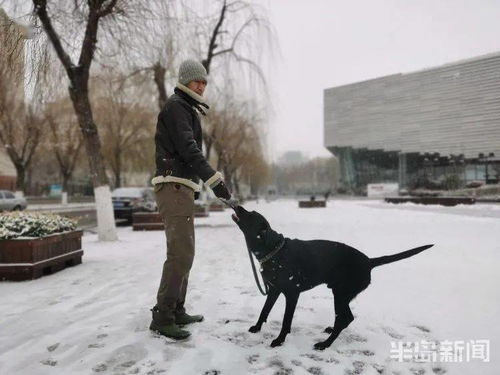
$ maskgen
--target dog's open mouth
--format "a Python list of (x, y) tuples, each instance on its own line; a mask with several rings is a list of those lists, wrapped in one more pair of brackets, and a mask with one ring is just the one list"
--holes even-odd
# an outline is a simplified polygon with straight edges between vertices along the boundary
[(236, 214), (234, 212), (232, 215), (232, 218), (235, 223), (238, 223), (240, 220)]

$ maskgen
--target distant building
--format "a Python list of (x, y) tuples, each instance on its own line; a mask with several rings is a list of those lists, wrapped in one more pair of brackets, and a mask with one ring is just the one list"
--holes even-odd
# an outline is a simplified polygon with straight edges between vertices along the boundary
[(0, 189), (15, 190), (16, 186), (16, 170), (10, 159), (4, 150), (0, 149)]
[(423, 178), (438, 180), (454, 179), (462, 186), (475, 179), (490, 183), (498, 182), (500, 170), (500, 52), (406, 74), (397, 74), (324, 90), (324, 125), (325, 147), (340, 159), (342, 182), (344, 186), (356, 189), (373, 182), (398, 182), (402, 187), (415, 185)]
[[(0, 73), (5, 81), (7, 79), (13, 80), (4, 85), (9, 88), (10, 97), (20, 101), (24, 101), (24, 48), (25, 40), (28, 36), (28, 32), (27, 28), (12, 21), (1, 7), (0, 10)], [(17, 175), (16, 170), (5, 150), (5, 145), (0, 143), (0, 189), (6, 189), (15, 190)], [(15, 88), (13, 91), (10, 88)]]
[(273, 186), (279, 195), (323, 195), (328, 192), (336, 191), (338, 178), (338, 160), (332, 157), (322, 158), (316, 158), (297, 165), (290, 166), (285, 168), (281, 165), (274, 165), (272, 169), (272, 174), (274, 182)]
[(286, 167), (299, 165), (304, 163), (308, 160), (307, 158), (302, 152), (298, 151), (288, 151), (284, 153), (283, 153), (281, 157), (279, 159), (277, 164), (283, 167)]

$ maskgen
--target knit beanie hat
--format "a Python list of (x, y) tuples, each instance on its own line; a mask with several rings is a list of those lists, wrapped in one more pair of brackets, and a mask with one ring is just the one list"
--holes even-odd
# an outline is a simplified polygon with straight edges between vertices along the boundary
[(207, 82), (207, 72), (204, 66), (198, 61), (189, 59), (182, 62), (180, 66), (179, 71), (178, 80), (180, 84), (187, 85), (190, 81), (197, 80)]

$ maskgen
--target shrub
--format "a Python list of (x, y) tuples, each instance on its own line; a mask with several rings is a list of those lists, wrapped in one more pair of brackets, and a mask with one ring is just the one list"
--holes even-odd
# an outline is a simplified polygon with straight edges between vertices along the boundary
[(11, 239), (21, 237), (41, 237), (56, 233), (75, 230), (77, 226), (77, 221), (53, 214), (32, 213), (18, 212), (0, 214), (0, 240)]
[(472, 181), (466, 184), (466, 188), (477, 188), (482, 186), (485, 184), (481, 181)]
[(438, 181), (433, 180), (429, 179), (426, 175), (420, 175), (415, 178), (409, 182), (409, 186), (411, 190), (419, 189), (438, 190), (442, 190), (443, 188), (442, 184)]
[(447, 190), (456, 190), (460, 188), (461, 186), (461, 180), (459, 176), (454, 174), (452, 175), (448, 175), (444, 178), (442, 183), (443, 187)]

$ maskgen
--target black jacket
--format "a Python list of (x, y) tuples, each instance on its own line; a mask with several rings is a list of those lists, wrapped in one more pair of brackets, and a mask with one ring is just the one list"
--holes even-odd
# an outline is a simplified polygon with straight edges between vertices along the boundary
[(158, 183), (158, 176), (167, 177), (170, 181), (169, 175), (174, 180), (193, 187), (191, 183), (198, 184), (200, 178), (205, 182), (215, 175), (216, 171), (207, 163), (202, 151), (202, 131), (199, 117), (194, 107), (200, 104), (197, 101), (176, 87), (174, 94), (170, 96), (164, 108), (158, 116), (155, 138), (155, 148), (156, 171), (153, 184)]

